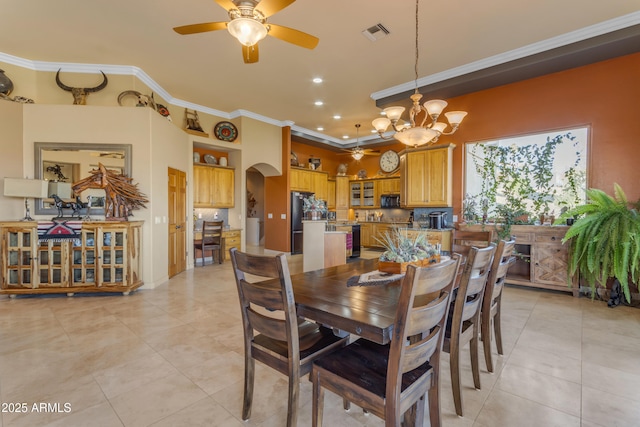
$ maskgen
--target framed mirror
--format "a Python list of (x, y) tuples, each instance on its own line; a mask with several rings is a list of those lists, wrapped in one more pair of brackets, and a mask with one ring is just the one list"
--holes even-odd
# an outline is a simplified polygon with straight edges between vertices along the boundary
[[(34, 156), (35, 162), (34, 175), (35, 179), (44, 179), (49, 181), (49, 196), (55, 194), (65, 201), (74, 200), (78, 197), (84, 204), (91, 200), (91, 215), (104, 215), (104, 189), (89, 189), (79, 194), (74, 194), (70, 188), (73, 183), (89, 176), (91, 170), (96, 169), (100, 162), (107, 168), (131, 177), (132, 153), (132, 146), (128, 144), (99, 144), (77, 143), (56, 143), (34, 142)], [(58, 212), (51, 197), (47, 199), (35, 199), (35, 213), (39, 215), (51, 215), (56, 216)]]

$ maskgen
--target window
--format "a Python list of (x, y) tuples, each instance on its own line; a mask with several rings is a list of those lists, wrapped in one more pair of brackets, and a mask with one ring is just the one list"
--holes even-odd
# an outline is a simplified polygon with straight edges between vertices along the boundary
[(484, 215), (488, 217), (501, 216), (504, 210), (537, 215), (542, 214), (552, 214), (559, 215), (564, 209), (572, 207), (585, 201), (588, 128), (579, 128), (497, 140), (465, 144), (465, 198), (463, 204), (463, 215), (466, 220), (478, 219)]

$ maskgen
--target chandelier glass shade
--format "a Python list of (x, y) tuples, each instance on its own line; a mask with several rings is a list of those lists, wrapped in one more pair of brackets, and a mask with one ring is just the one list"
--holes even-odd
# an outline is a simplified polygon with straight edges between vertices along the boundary
[(231, 20), (227, 25), (227, 29), (232, 36), (238, 39), (241, 44), (248, 47), (253, 46), (266, 37), (268, 31), (264, 24), (255, 19), (242, 17)]
[[(381, 138), (388, 139), (394, 138), (408, 146), (417, 146), (436, 142), (441, 135), (450, 135), (456, 132), (467, 113), (463, 111), (451, 111), (444, 114), (449, 124), (437, 121), (448, 104), (446, 101), (437, 99), (428, 101), (421, 105), (422, 96), (418, 91), (418, 70), (419, 48), (418, 44), (419, 14), (419, 0), (416, 1), (415, 23), (416, 27), (415, 50), (415, 93), (410, 97), (412, 101), (412, 106), (409, 112), (409, 123), (400, 120), (406, 107), (398, 106), (387, 107), (383, 111), (386, 117), (376, 118), (371, 122)], [(387, 138), (384, 134), (391, 124), (395, 133)], [(446, 132), (449, 125), (451, 130)]]
[(362, 126), (358, 123), (359, 124), (355, 124), (356, 130), (356, 146), (351, 152), (351, 157), (357, 161), (361, 160), (364, 156), (365, 155), (364, 151), (359, 145), (359, 128)]

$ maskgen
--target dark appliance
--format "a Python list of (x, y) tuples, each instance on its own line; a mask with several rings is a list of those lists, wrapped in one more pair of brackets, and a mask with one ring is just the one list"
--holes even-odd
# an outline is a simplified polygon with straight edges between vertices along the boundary
[(382, 194), (381, 197), (380, 204), (381, 208), (400, 208), (400, 195), (396, 194)]
[(296, 192), (291, 192), (291, 216), (290, 214), (291, 221), (291, 254), (303, 254), (303, 227), (302, 220), (304, 219), (303, 204), (303, 199), (315, 194), (314, 193)]
[(438, 212), (431, 212), (429, 215), (429, 229), (442, 229), (447, 228), (446, 218), (448, 213), (440, 211)]
[(361, 230), (361, 224), (355, 224), (351, 226), (352, 230), (352, 249), (351, 258), (356, 258), (360, 256), (361, 250), (361, 240), (360, 236)]

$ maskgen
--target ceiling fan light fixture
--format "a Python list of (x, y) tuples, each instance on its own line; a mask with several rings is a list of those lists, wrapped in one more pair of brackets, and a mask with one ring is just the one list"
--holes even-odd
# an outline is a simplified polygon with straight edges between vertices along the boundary
[(245, 46), (250, 47), (256, 44), (260, 41), (265, 38), (268, 32), (266, 26), (260, 22), (252, 18), (241, 18), (243, 17), (234, 19), (228, 23), (227, 28), (230, 34), (234, 37), (239, 40), (240, 43)]
[(357, 161), (362, 159), (364, 155), (364, 153), (362, 149), (358, 148), (356, 149), (354, 149), (352, 153), (352, 157)]

